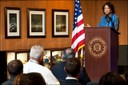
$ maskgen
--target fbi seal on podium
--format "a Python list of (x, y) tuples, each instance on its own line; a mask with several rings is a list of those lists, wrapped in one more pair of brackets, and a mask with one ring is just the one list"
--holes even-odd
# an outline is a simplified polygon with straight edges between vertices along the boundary
[(89, 41), (88, 46), (89, 51), (91, 55), (95, 57), (99, 57), (103, 56), (106, 52), (107, 48), (107, 44), (106, 44), (105, 40), (104, 40), (100, 37), (95, 37)]

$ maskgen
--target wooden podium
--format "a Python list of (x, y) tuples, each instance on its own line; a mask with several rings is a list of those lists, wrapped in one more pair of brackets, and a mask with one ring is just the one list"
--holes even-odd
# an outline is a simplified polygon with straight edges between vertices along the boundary
[(99, 80), (101, 76), (107, 72), (113, 71), (111, 72), (117, 72), (118, 68), (118, 35), (119, 33), (115, 30), (111, 28), (107, 27), (85, 27), (85, 65), (87, 72), (89, 76), (92, 81)]

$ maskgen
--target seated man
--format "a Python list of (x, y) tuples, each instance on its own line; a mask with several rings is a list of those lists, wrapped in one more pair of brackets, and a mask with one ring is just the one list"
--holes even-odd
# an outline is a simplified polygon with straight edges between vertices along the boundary
[(8, 71), (10, 76), (10, 79), (6, 81), (3, 83), (1, 84), (4, 85), (13, 85), (13, 82), (16, 76), (23, 73), (23, 65), (21, 61), (19, 60), (13, 60), (9, 62), (7, 68)]
[(64, 71), (64, 67), (66, 63), (66, 60), (70, 58), (75, 57), (75, 53), (73, 49), (69, 48), (67, 48), (67, 49), (63, 51), (62, 56), (62, 61), (58, 63), (54, 63), (56, 64), (52, 66), (51, 70), (52, 72), (58, 80), (65, 80), (66, 76), (66, 73)]
[[(75, 57), (75, 53), (73, 49), (72, 48), (68, 48), (64, 50), (62, 54), (62, 62), (58, 63), (54, 65), (53, 65), (51, 69), (53, 73), (56, 77), (57, 79), (61, 81), (61, 80), (65, 80), (65, 79), (67, 76), (64, 70), (64, 66), (65, 66), (67, 60), (71, 58)], [(88, 81), (89, 82), (90, 82), (90, 78), (89, 78), (85, 69), (85, 67), (84, 67), (82, 68), (81, 69), (80, 74), (79, 78), (78, 78), (80, 82), (82, 85), (86, 85)]]
[(45, 67), (41, 65), (39, 65), (43, 62), (44, 52), (45, 54), (43, 47), (39, 45), (33, 45), (30, 50), (30, 55), (29, 59), (30, 57), (29, 61), (25, 64), (24, 63), (23, 73), (27, 73), (25, 74), (34, 72), (39, 73), (40, 73), (44, 79), (46, 84), (49, 85), (60, 85), (58, 80), (56, 78), (52, 73), (51, 70), (46, 67)]
[(64, 68), (65, 72), (66, 72), (67, 76), (65, 80), (60, 81), (60, 85), (81, 85), (81, 84), (78, 80), (78, 76), (80, 72), (81, 65), (79, 59), (75, 58), (71, 58), (69, 59), (68, 59)]

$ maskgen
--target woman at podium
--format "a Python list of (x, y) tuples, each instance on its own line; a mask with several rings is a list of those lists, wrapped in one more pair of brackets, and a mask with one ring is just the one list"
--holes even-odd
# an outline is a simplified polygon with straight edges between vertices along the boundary
[(108, 2), (104, 4), (102, 9), (104, 14), (101, 18), (99, 23), (98, 26), (101, 27), (106, 27), (106, 26), (114, 28), (117, 32), (119, 28), (119, 19), (117, 15), (115, 14), (115, 10), (113, 4), (109, 2)]

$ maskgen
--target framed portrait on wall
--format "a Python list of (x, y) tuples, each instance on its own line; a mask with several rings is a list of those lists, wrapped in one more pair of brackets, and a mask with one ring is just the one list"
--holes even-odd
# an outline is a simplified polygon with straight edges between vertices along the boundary
[(20, 24), (20, 8), (17, 8), (5, 7), (5, 38), (20, 38), (21, 36), (20, 29), (21, 31)]
[(45, 28), (45, 9), (28, 9), (28, 38), (33, 38), (36, 37), (34, 38), (41, 37), (46, 37)]
[(55, 37), (68, 37), (69, 35), (69, 10), (59, 10), (53, 9), (52, 12), (52, 30), (53, 28), (52, 32), (52, 36)]

